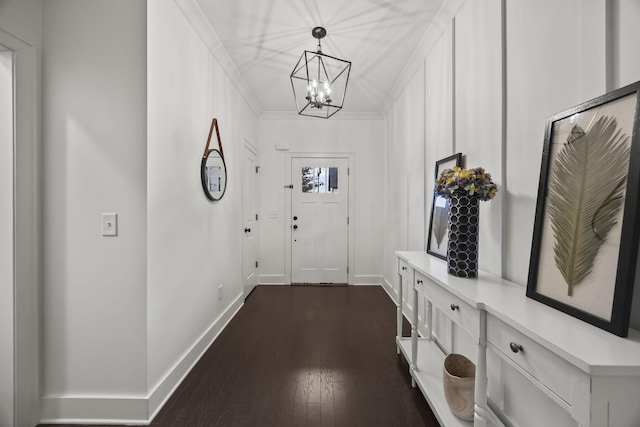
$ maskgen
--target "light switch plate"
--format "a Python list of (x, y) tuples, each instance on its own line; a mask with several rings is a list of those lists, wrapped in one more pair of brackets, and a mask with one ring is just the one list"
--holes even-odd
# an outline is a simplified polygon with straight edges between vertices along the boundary
[(117, 213), (102, 213), (102, 236), (117, 236)]

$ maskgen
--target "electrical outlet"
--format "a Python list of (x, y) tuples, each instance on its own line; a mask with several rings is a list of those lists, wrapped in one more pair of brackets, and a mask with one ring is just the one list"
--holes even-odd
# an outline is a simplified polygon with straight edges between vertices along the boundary
[(102, 236), (117, 236), (117, 213), (102, 213)]
[(278, 217), (278, 211), (274, 209), (269, 211), (269, 218), (272, 219), (277, 219)]
[(223, 296), (223, 284), (220, 284), (218, 288), (218, 301), (222, 300)]

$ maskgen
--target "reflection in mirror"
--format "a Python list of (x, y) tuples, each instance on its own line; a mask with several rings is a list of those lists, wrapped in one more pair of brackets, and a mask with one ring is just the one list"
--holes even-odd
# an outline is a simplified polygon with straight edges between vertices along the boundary
[(334, 194), (338, 192), (338, 167), (302, 167), (302, 184), (301, 188), (303, 193), (329, 193)]
[(203, 189), (208, 199), (215, 201), (220, 200), (223, 196), (226, 190), (227, 173), (224, 159), (219, 150), (213, 149), (208, 152), (208, 156), (202, 159), (201, 168), (201, 177)]

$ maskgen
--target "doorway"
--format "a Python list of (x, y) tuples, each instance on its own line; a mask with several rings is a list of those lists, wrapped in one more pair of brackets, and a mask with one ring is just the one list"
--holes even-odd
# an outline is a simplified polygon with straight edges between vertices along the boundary
[(243, 231), (244, 235), (243, 240), (243, 282), (244, 294), (245, 300), (257, 284), (258, 270), (258, 224), (258, 175), (259, 171), (258, 160), (258, 155), (251, 145), (245, 143), (243, 155)]
[(13, 88), (12, 55), (11, 51), (0, 51), (0, 425), (13, 425), (14, 403), (14, 306), (14, 238), (13, 234), (14, 214), (13, 187), (14, 183), (13, 170)]
[(291, 157), (290, 163), (291, 201), (291, 227), (290, 242), (291, 264), (291, 283), (336, 284), (348, 284), (349, 244), (349, 159), (342, 157)]
[(40, 407), (39, 334), (39, 219), (37, 85), (38, 80), (36, 48), (0, 28), (0, 372), (0, 425), (7, 426), (35, 425), (39, 420)]

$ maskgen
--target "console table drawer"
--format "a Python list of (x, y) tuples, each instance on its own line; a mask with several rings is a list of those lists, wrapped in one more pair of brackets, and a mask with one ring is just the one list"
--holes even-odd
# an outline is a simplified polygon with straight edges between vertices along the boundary
[[(438, 309), (458, 324), (466, 328), (473, 336), (478, 337), (480, 326), (480, 314), (479, 310), (460, 299), (432, 281), (424, 278), (424, 284), (423, 293), (431, 302), (434, 307)], [(416, 279), (421, 275), (416, 271)]]
[(566, 405), (571, 406), (571, 387), (579, 382), (579, 376), (586, 375), (576, 367), (530, 338), (493, 316), (489, 314), (487, 318), (487, 344), (496, 350), (499, 356), (514, 362), (516, 369), (520, 368), (531, 382), (552, 398), (560, 398)]
[(398, 274), (409, 280), (411, 280), (411, 267), (409, 267), (408, 262), (399, 258), (398, 259)]

